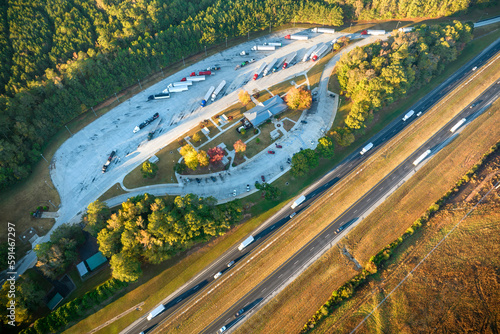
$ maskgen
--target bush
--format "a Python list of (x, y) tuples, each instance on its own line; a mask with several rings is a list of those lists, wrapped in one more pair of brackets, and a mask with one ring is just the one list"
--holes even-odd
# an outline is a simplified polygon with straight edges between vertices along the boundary
[(255, 142), (257, 143), (255, 144), (259, 144), (260, 142), (260, 138), (256, 138)]

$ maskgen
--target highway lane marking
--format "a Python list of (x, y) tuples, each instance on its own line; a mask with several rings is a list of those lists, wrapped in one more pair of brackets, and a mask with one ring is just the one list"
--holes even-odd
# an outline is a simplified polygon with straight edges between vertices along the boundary
[(281, 274), (277, 277), (280, 278), (284, 275), (282, 274)]
[(324, 237), (326, 238), (329, 237), (330, 234), (328, 234)]
[(272, 231), (275, 227), (274, 224), (271, 228)]
[(382, 187), (378, 190), (381, 191), (385, 188)]
[(294, 265), (298, 263), (300, 261), (297, 260), (294, 264)]
[(314, 250), (315, 247), (312, 247), (310, 251)]

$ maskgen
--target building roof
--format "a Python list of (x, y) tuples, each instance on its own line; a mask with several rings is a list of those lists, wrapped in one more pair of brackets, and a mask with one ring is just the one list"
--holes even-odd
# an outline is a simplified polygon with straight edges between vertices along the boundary
[(97, 253), (88, 259), (86, 261), (87, 265), (88, 265), (90, 270), (92, 271), (107, 261), (106, 257), (103, 256), (101, 252), (99, 252)]
[(63, 298), (58, 292), (47, 304), (47, 305), (52, 311), (62, 300)]
[(84, 262), (83, 261), (78, 264), (77, 265), (77, 269), (81, 277), (82, 277), (88, 273), (88, 271), (86, 267)]
[(248, 121), (251, 122), (254, 127), (258, 126), (263, 123), (268, 119), (275, 115), (280, 113), (287, 109), (287, 106), (279, 95), (275, 95), (275, 96), (261, 103), (263, 105), (259, 105), (244, 113), (243, 114)]

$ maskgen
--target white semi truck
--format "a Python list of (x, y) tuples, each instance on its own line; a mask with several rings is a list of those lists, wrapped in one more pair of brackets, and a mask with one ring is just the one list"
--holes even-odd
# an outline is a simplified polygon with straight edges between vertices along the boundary
[(364, 146), (362, 150), (360, 152), (361, 155), (363, 155), (370, 150), (374, 146), (373, 143), (368, 143), (368, 144)]
[(405, 114), (406, 115), (402, 118), (402, 122), (403, 120), (404, 122), (410, 118), (410, 117), (414, 115), (415, 111), (414, 113), (414, 110), (410, 110), (409, 112)]
[(252, 235), (246, 239), (239, 245), (238, 250), (241, 251), (249, 245), (255, 240)]
[(301, 196), (292, 203), (291, 208), (292, 209), (294, 209), (304, 202), (306, 199), (307, 198), (303, 195)]
[(151, 311), (147, 317), (148, 322), (149, 321), (160, 314), (161, 313), (165, 310), (165, 306), (163, 305), (159, 305), (159, 306), (155, 308), (155, 309)]

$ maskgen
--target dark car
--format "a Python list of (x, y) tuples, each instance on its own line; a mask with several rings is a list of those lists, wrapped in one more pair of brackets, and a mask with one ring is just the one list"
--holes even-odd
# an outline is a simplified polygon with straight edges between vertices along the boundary
[(235, 316), (237, 317), (244, 313), (245, 311), (245, 309), (240, 309), (236, 314)]
[(344, 226), (342, 226), (338, 228), (335, 232), (335, 234), (337, 234), (341, 232), (344, 228)]
[(217, 181), (216, 177), (212, 176), (211, 175), (211, 179), (214, 183), (215, 182)]
[(265, 182), (265, 178), (264, 175), (261, 175), (261, 178), (263, 182)]
[(280, 170), (283, 171), (284, 169), (284, 167), (282, 166), (280, 166)]
[(287, 160), (288, 165), (289, 164), (291, 164), (291, 160), (289, 157)]
[(303, 120), (302, 119), (301, 123), (305, 124), (309, 123), (307, 121)]
[(278, 148), (282, 148), (282, 145), (280, 145), (276, 144), (277, 149)]
[(275, 151), (269, 150), (268, 149), (268, 153), (271, 154), (275, 154)]
[(478, 105), (479, 103), (480, 102), (476, 102), (472, 104), (471, 103), (470, 108), (472, 108)]
[(155, 113), (153, 116), (153, 119), (157, 119), (159, 117), (159, 113)]
[(198, 178), (196, 178), (197, 183), (201, 183), (201, 180)]

